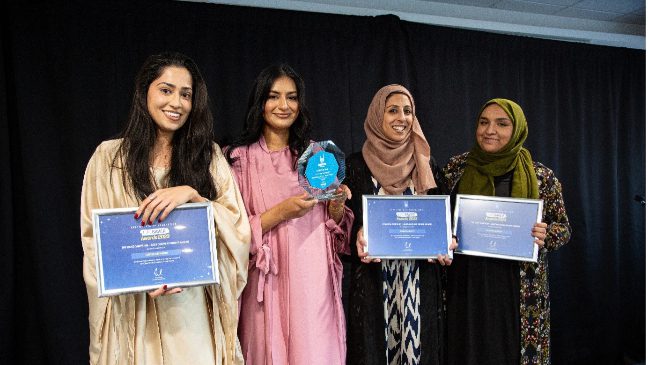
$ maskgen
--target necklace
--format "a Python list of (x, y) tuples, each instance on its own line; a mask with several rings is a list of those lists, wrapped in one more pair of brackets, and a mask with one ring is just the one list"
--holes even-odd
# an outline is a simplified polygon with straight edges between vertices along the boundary
[(169, 168), (170, 166), (171, 147), (165, 148), (164, 147), (157, 151), (154, 149), (152, 160), (150, 164), (152, 167), (156, 167)]

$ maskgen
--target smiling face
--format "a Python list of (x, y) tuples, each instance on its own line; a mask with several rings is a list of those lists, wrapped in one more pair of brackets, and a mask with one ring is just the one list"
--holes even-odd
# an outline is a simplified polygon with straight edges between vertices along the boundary
[(263, 115), (265, 122), (264, 129), (269, 129), (278, 132), (282, 131), (287, 132), (299, 115), (299, 106), (297, 89), (294, 81), (289, 76), (281, 76), (274, 81), (264, 105), (264, 111)]
[(148, 111), (157, 126), (158, 133), (171, 134), (171, 135), (181, 128), (187, 120), (192, 108), (192, 78), (187, 68), (171, 66), (165, 68), (159, 77), (152, 82), (149, 86), (147, 94), (147, 105)]
[(402, 141), (409, 136), (413, 121), (413, 114), (411, 102), (407, 95), (399, 93), (394, 93), (387, 98), (384, 112), (382, 126), (383, 132), (388, 139), (398, 142)]
[(513, 132), (513, 123), (507, 113), (498, 104), (489, 104), (482, 112), (479, 119), (476, 134), (476, 139), (478, 144), (482, 150), (488, 153), (496, 153), (501, 151), (508, 143), (511, 139)]

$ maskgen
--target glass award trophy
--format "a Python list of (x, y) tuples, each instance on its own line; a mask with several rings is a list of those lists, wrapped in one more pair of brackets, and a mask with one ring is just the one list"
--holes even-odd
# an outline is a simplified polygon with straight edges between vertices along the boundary
[(300, 157), (297, 164), (299, 184), (303, 187), (310, 197), (320, 200), (329, 200), (337, 197), (336, 191), (345, 177), (345, 155), (331, 140), (326, 141), (312, 142)]

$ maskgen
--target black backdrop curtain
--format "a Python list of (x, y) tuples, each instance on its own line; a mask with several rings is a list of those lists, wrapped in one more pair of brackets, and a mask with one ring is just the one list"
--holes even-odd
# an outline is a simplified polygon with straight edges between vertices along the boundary
[(83, 282), (79, 219), (80, 188), (86, 163), (99, 142), (117, 134), (126, 118), (136, 71), (149, 54), (171, 49), (188, 54), (199, 64), (209, 88), (219, 138), (231, 137), (240, 131), (251, 81), (265, 65), (279, 61), (289, 62), (306, 80), (308, 102), (315, 119), (315, 139), (333, 139), (347, 154), (360, 149), (364, 140), (363, 121), (372, 95), (384, 84), (399, 83), (409, 88), (417, 101), (417, 113), (438, 162), (442, 164), (451, 156), (468, 150), (473, 144), (476, 113), (488, 98), (503, 97), (519, 101), (528, 117), (530, 132), (527, 144), (534, 158), (552, 168), (563, 184), (566, 206), (574, 232), (571, 243), (549, 256), (552, 305), (552, 357), (555, 364), (621, 364), (630, 359), (645, 360), (645, 208), (633, 198), (645, 194), (645, 52), (429, 26), (402, 21), (394, 16), (366, 17), (331, 15), (171, 1), (71, 1), (32, 3), (2, 3), (0, 43), (0, 315), (0, 364), (81, 364), (87, 362), (87, 300)]

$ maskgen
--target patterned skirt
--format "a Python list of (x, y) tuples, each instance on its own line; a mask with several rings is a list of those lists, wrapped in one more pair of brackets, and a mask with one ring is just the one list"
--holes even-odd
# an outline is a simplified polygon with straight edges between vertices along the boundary
[(420, 339), (421, 327), (419, 310), (420, 304), (420, 290), (419, 265), (416, 260), (382, 260), (383, 287), (384, 321), (387, 355), (387, 365), (415, 365), (420, 364), (421, 352), (421, 344)]

